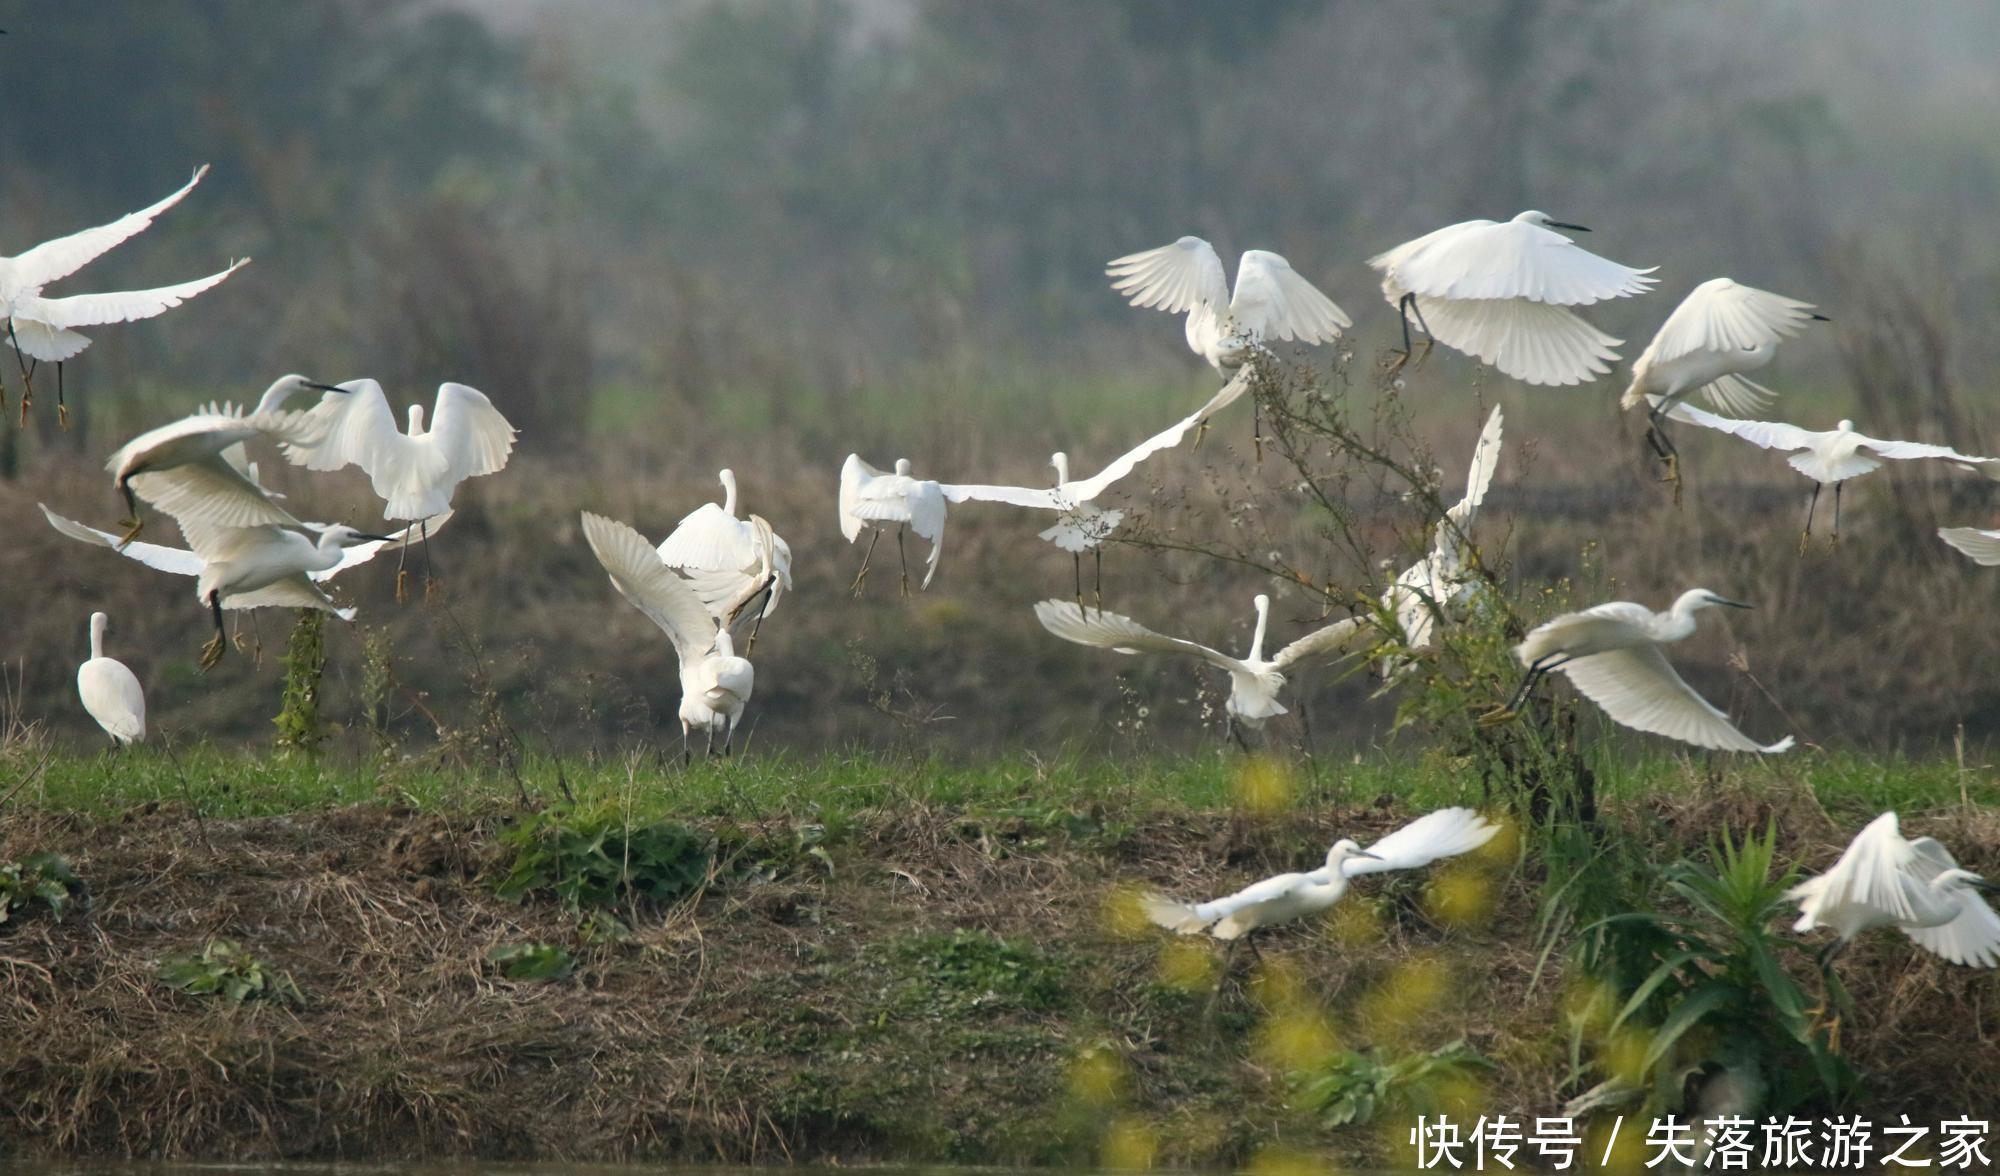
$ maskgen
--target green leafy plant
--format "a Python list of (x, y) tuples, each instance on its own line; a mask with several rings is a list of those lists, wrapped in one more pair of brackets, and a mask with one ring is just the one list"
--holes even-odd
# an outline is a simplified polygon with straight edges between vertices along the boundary
[(947, 1015), (988, 1007), (1044, 1010), (1060, 1006), (1067, 994), (1060, 963), (1035, 948), (979, 931), (959, 930), (946, 933), (918, 935), (900, 941), (892, 948), (900, 963), (914, 975), (895, 999), (902, 1008)]
[(501, 945), (488, 952), (486, 959), (507, 979), (526, 981), (553, 981), (568, 977), (574, 970), (576, 961), (572, 953), (559, 946), (543, 942), (532, 942)]
[(219, 995), (236, 1004), (259, 1000), (296, 1005), (304, 1003), (302, 994), (289, 974), (270, 968), (233, 941), (219, 938), (210, 941), (198, 952), (168, 958), (158, 965), (158, 978), (169, 987), (195, 995)]
[(1364, 1051), (1343, 1050), (1330, 1056), (1323, 1064), (1297, 1077), (1300, 1101), (1328, 1126), (1368, 1123), (1385, 1113), (1398, 1120), (1439, 1113), (1451, 1109), (1455, 1087), (1462, 1089), (1477, 1071), (1493, 1069), (1493, 1063), (1458, 1039), (1429, 1052), (1414, 1052), (1384, 1059), (1375, 1048)]
[(44, 851), (30, 854), (18, 861), (0, 862), (0, 924), (4, 924), (38, 904), (48, 910), (52, 918), (60, 923), (75, 903), (87, 900), (87, 887), (61, 856)]
[(273, 721), (278, 731), (277, 746), (282, 751), (313, 755), (325, 736), (321, 725), (319, 691), (327, 660), (325, 645), (325, 611), (305, 608), (294, 626), (284, 655), (285, 681), (281, 710)]
[(500, 896), (517, 902), (537, 893), (551, 894), (568, 910), (607, 906), (628, 897), (666, 904), (694, 893), (707, 882), (714, 857), (713, 839), (683, 825), (660, 823), (633, 826), (614, 807), (546, 811), (524, 817), (498, 838), (513, 854), (506, 876), (495, 889)]

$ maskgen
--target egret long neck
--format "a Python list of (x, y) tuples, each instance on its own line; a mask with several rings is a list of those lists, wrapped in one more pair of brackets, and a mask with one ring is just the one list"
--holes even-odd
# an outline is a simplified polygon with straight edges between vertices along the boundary
[(1248, 660), (1258, 662), (1263, 661), (1263, 653), (1268, 617), (1268, 601), (1260, 596), (1256, 602), (1257, 615)]
[(737, 510), (738, 491), (735, 477), (731, 469), (723, 469), (718, 477), (725, 492), (723, 507), (724, 513), (732, 518), (736, 516)]
[(423, 406), (419, 404), (412, 404), (408, 411), (408, 435), (414, 437), (423, 435), (425, 431), (425, 419)]
[(1060, 486), (1068, 483), (1070, 479), (1069, 466), (1066, 453), (1057, 452), (1052, 456), (1051, 463), (1056, 473), (1056, 484)]
[(90, 623), (90, 651), (92, 659), (103, 658), (103, 637), (106, 629), (108, 618), (106, 614), (98, 613), (92, 615)]

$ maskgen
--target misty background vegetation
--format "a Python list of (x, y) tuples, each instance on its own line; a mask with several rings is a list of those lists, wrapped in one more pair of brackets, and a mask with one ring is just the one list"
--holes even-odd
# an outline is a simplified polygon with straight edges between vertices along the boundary
[[(457, 723), (472, 655), (519, 726), (564, 744), (658, 734), (677, 693), (669, 646), (612, 596), (575, 532), (578, 508), (604, 509), (657, 538), (714, 490), (723, 463), (799, 553), (800, 590), (763, 630), (754, 716), (756, 743), (1211, 741), (1195, 669), (1063, 646), (1038, 630), (1027, 604), (1068, 587), (1068, 561), (1032, 539), (1042, 523), (978, 508), (953, 512), (940, 580), (908, 606), (894, 599), (893, 552), (858, 603), (843, 594), (859, 555), (839, 541), (831, 498), (848, 451), (948, 480), (1041, 482), (1056, 447), (1093, 467), (1197, 404), (1215, 385), (1169, 317), (1124, 306), (1102, 276), (1106, 259), (1196, 232), (1223, 251), (1274, 248), (1357, 318), (1340, 356), (1362, 398), (1396, 327), (1365, 258), (1444, 223), (1536, 207), (1597, 230), (1583, 243), (1626, 264), (1661, 266), (1658, 292), (1589, 310), (1631, 358), (1689, 287), (1719, 274), (1817, 302), (1835, 321), (1786, 347), (1768, 382), (1787, 394), (1774, 412), (1815, 428), (1851, 412), (1863, 429), (1992, 453), (2000, 206), (2000, 8), (1982, 3), (1504, 0), (1449, 3), (958, 0), (374, 0), (93, 5), (27, 0), (8, 7), (0, 196), (7, 252), (118, 215), (166, 194), (202, 161), (215, 169), (188, 201), (60, 292), (182, 280), (248, 254), (256, 263), (189, 307), (147, 323), (103, 329), (67, 374), (71, 428), (48, 412), (0, 434), (8, 644), (27, 718), (88, 732), (67, 686), (93, 606), (113, 612), (112, 646), (146, 681), (157, 721), (189, 731), (254, 733), (276, 708), (276, 667), (236, 657), (206, 680), (191, 669), (204, 622), (188, 586), (53, 536), (35, 501), (103, 527), (118, 515), (98, 464), (120, 438), (214, 396), (250, 398), (279, 373), (381, 378), (399, 406), (452, 378), (481, 387), (523, 431), (513, 466), (460, 489), (461, 512), (435, 552), (461, 619), (389, 601), (385, 568), (341, 581), (363, 624), (334, 633), (333, 713), (351, 717), (365, 627), (388, 626), (405, 727)], [(1799, 558), (1795, 538), (1808, 487), (1775, 458), (1722, 439), (1685, 439), (1691, 490), (1682, 510), (1649, 481), (1636, 428), (1614, 409), (1621, 371), (1582, 389), (1525, 389), (1440, 350), (1397, 391), (1429, 426), (1447, 482), (1457, 478), (1486, 402), (1507, 405), (1511, 450), (1493, 499), (1522, 578), (1579, 575), (1653, 603), (1690, 582), (1756, 598), (1763, 612), (1690, 644), (1690, 675), (1759, 731), (1917, 748), (1994, 729), (1994, 578), (1942, 547), (1932, 528), (2000, 521), (1996, 495), (1956, 475), (1894, 469), (1848, 494), (1841, 551)], [(1113, 546), (1106, 556), (1106, 606), (1216, 643), (1245, 641), (1255, 580), (1238, 571)], [(1199, 455), (1173, 455), (1148, 477), (1165, 478), (1252, 478), (1245, 423), (1230, 416)], [(1330, 726), (1367, 741), (1388, 712), (1359, 677), (1311, 692)], [(373, 523), (363, 486), (275, 472), (312, 516)], [(1726, 661), (1740, 648), (1789, 713), (1781, 716)]]

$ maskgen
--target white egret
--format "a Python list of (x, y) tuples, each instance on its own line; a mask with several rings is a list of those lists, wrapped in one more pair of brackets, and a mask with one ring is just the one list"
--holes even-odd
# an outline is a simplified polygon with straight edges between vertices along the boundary
[(1402, 314), (1405, 362), (1411, 355), (1410, 318), (1430, 337), (1532, 385), (1573, 385), (1609, 372), (1619, 340), (1597, 330), (1568, 308), (1646, 292), (1654, 283), (1650, 269), (1633, 269), (1588, 252), (1555, 230), (1588, 231), (1581, 226), (1554, 221), (1540, 211), (1526, 211), (1505, 222), (1475, 220), (1447, 226), (1375, 256), (1368, 264), (1383, 274), (1382, 293)]
[[(324, 435), (311, 444), (288, 444), (283, 449), (290, 460), (311, 470), (330, 471), (357, 464), (369, 477), (375, 493), (384, 500), (384, 518), (417, 521), (424, 548), (427, 588), (431, 580), (430, 553), (421, 520), (449, 508), (456, 486), (468, 478), (493, 474), (506, 466), (517, 432), (482, 392), (454, 381), (440, 385), (428, 429), (422, 404), (409, 405), (407, 433), (399, 430), (380, 384), (372, 379), (358, 379), (341, 384), (342, 393), (328, 393), (311, 412), (326, 423)], [(397, 591), (403, 593), (403, 572), (399, 561)]]
[[(250, 259), (236, 261), (223, 271), (194, 281), (152, 289), (50, 298), (41, 296), (43, 287), (78, 271), (93, 260), (147, 228), (155, 218), (184, 198), (209, 170), (203, 164), (184, 187), (152, 205), (108, 223), (41, 244), (12, 257), (0, 257), (0, 312), (7, 320), (7, 339), (17, 352), (36, 362), (55, 362), (58, 370), (58, 417), (67, 420), (61, 392), (62, 364), (86, 348), (91, 340), (74, 329), (151, 318), (222, 282)], [(23, 418), (32, 399), (31, 382), (23, 394)], [(31, 378), (33, 368), (23, 365), (24, 383)]]
[(1353, 878), (1372, 873), (1419, 868), (1437, 860), (1470, 852), (1486, 844), (1500, 829), (1473, 810), (1461, 807), (1444, 809), (1427, 814), (1364, 849), (1351, 839), (1341, 839), (1328, 850), (1324, 867), (1309, 872), (1280, 874), (1253, 884), (1233, 894), (1204, 903), (1188, 904), (1155, 893), (1144, 900), (1144, 910), (1154, 923), (1180, 934), (1195, 934), (1205, 930), (1218, 939), (1235, 940), (1259, 928), (1294, 920), (1329, 909), (1345, 895)]
[(1967, 527), (1941, 528), (1936, 533), (1950, 545), (1981, 566), (2000, 566), (2000, 530), (1989, 530)]
[(1816, 432), (1781, 422), (1752, 421), (1721, 417), (1682, 402), (1665, 411), (1667, 417), (1733, 435), (1767, 449), (1792, 452), (1787, 464), (1814, 482), (1801, 541), (1802, 550), (1810, 538), (1810, 530), (1818, 496), (1825, 485), (1833, 484), (1835, 494), (1833, 538), (1837, 543), (1842, 483), (1880, 468), (1884, 460), (1939, 460), (2000, 481), (2000, 459), (1963, 454), (1948, 446), (1912, 442), (1875, 439), (1855, 432), (1852, 420), (1840, 420), (1833, 431)]
[(1514, 649), (1515, 657), (1529, 670), (1513, 700), (1494, 717), (1509, 715), (1548, 672), (1562, 671), (1580, 693), (1594, 701), (1613, 720), (1622, 725), (1710, 749), (1778, 754), (1794, 746), (1790, 735), (1771, 745), (1759, 745), (1745, 736), (1676, 673), (1659, 648), (1695, 633), (1697, 612), (1715, 606), (1752, 608), (1698, 587), (1683, 593), (1668, 611), (1659, 613), (1633, 602), (1612, 602), (1560, 616), (1537, 627)]
[[(730, 602), (738, 599), (746, 586), (762, 579), (761, 545), (756, 526), (749, 520), (737, 517), (738, 486), (733, 471), (725, 468), (717, 475), (725, 493), (723, 504), (707, 503), (686, 515), (657, 549), (661, 562), (685, 575), (712, 614), (719, 619)], [(791, 549), (782, 537), (771, 535), (773, 580), (770, 593), (758, 614), (758, 623), (773, 612), (780, 596), (792, 588)], [(756, 633), (754, 628), (745, 649), (754, 649)]]
[(1738, 416), (1765, 409), (1776, 394), (1744, 376), (1769, 364), (1779, 342), (1800, 332), (1810, 321), (1828, 321), (1808, 303), (1743, 285), (1724, 277), (1700, 283), (1672, 312), (1633, 365), (1631, 381), (1621, 398), (1622, 409), (1649, 406), (1648, 442), (1668, 466), (1670, 478), (1678, 475), (1676, 451), (1659, 426), (1666, 409), (1699, 391), (1717, 410)]
[(121, 662), (105, 655), (102, 642), (108, 623), (108, 615), (101, 611), (92, 613), (89, 624), (90, 658), (80, 665), (77, 675), (77, 689), (84, 708), (112, 740), (114, 749), (145, 740), (145, 702), (143, 690), (135, 674)]
[(1860, 831), (1829, 870), (1794, 886), (1786, 895), (1800, 905), (1801, 915), (1793, 930), (1803, 934), (1824, 926), (1839, 937), (1821, 956), (1824, 964), (1866, 930), (1894, 925), (1921, 948), (1955, 964), (1979, 967), (2000, 967), (2000, 917), (1980, 893), (2000, 893), (2000, 887), (1971, 871), (1960, 868), (1950, 852), (1932, 837), (1908, 839), (1901, 835), (1896, 812), (1885, 812)]
[(1290, 643), (1267, 660), (1263, 652), (1271, 600), (1262, 593), (1253, 598), (1257, 616), (1248, 655), (1239, 659), (1199, 643), (1156, 633), (1130, 618), (1067, 601), (1045, 600), (1033, 606), (1038, 620), (1051, 634), (1071, 642), (1134, 656), (1142, 650), (1192, 655), (1230, 673), (1231, 693), (1225, 704), (1231, 735), (1247, 748), (1236, 724), (1255, 730), (1274, 717), (1288, 712), (1277, 699), (1286, 682), (1285, 671), (1310, 659), (1339, 658), (1372, 643), (1363, 620), (1351, 617), (1325, 626)]
[(684, 733), (684, 760), (691, 759), (690, 730), (703, 728), (712, 754), (716, 735), (721, 734), (725, 756), (731, 751), (734, 731), (751, 696), (754, 683), (754, 668), (746, 658), (735, 656), (729, 626), (742, 609), (774, 585), (773, 540), (767, 523), (753, 514), (750, 520), (758, 532), (763, 574), (760, 582), (750, 585), (719, 622), (690, 585), (667, 568), (653, 546), (628, 525), (586, 511), (581, 515), (584, 537), (620, 594), (668, 635), (678, 657), (681, 694), (678, 714)]
[(842, 533), (853, 544), (864, 530), (871, 534), (862, 564), (849, 590), (855, 595), (860, 593), (882, 525), (896, 524), (898, 554), (902, 565), (901, 594), (907, 597), (909, 577), (902, 536), (906, 526), (932, 545), (920, 589), (926, 590), (939, 565), (947, 508), (945, 494), (937, 481), (916, 479), (911, 475), (912, 463), (906, 458), (896, 459), (893, 474), (875, 468), (853, 453), (843, 463), (838, 503)]
[(1406, 649), (1426, 648), (1438, 619), (1455, 614), (1480, 588), (1483, 582), (1466, 569), (1471, 556), (1470, 532), (1498, 465), (1502, 442), (1503, 413), (1496, 404), (1485, 423), (1469, 463), (1465, 495), (1448, 509), (1435, 529), (1431, 550), (1425, 557), (1403, 571), (1382, 598), (1383, 607), (1395, 614)]
[(949, 502), (986, 501), (1057, 512), (1058, 522), (1039, 533), (1038, 537), (1073, 555), (1076, 598), (1081, 605), (1081, 553), (1087, 550), (1097, 554), (1100, 597), (1101, 601), (1101, 545), (1123, 519), (1124, 511), (1100, 509), (1094, 501), (1155, 453), (1177, 446), (1188, 432), (1243, 395), (1249, 386), (1250, 371), (1240, 371), (1200, 408), (1113, 461), (1093, 477), (1072, 481), (1067, 454), (1058, 451), (1049, 459), (1058, 479), (1054, 488), (942, 484), (941, 491)]
[[(306, 523), (304, 527), (317, 533), (317, 540), (277, 527), (219, 528), (193, 523), (182, 524), (191, 550), (136, 541), (130, 542), (56, 514), (44, 504), (40, 507), (53, 528), (78, 541), (108, 548), (158, 571), (197, 578), (198, 598), (215, 613), (219, 641), (221, 633), (220, 611), (267, 607), (318, 608), (351, 622), (355, 609), (337, 607), (318, 585), (371, 559), (388, 546), (405, 546), (418, 532), (415, 525), (389, 535), (370, 535), (340, 524)], [(203, 668), (211, 667), (223, 652), (216, 641), (203, 649)], [(430, 531), (438, 529), (451, 517), (448, 511), (424, 520)]]
[(290, 513), (274, 503), (268, 491), (257, 482), (244, 459), (242, 443), (264, 435), (280, 442), (310, 443), (325, 428), (325, 419), (281, 408), (290, 397), (307, 390), (339, 391), (294, 374), (274, 381), (249, 413), (234, 405), (212, 403), (186, 417), (143, 433), (117, 450), (106, 464), (130, 512), (128, 540), (144, 529), (136, 499), (141, 497), (176, 517), (219, 526), (301, 525)]

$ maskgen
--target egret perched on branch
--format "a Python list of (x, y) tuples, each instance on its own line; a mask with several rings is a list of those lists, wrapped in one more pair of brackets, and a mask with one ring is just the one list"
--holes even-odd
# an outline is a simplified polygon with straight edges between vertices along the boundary
[(1743, 285), (1724, 277), (1698, 284), (1666, 320), (1634, 364), (1630, 384), (1621, 397), (1622, 409), (1650, 407), (1647, 440), (1668, 468), (1669, 479), (1678, 479), (1677, 451), (1659, 426), (1666, 410), (1698, 391), (1721, 412), (1739, 416), (1766, 409), (1776, 394), (1744, 376), (1769, 364), (1779, 342), (1800, 332), (1810, 321), (1827, 321), (1811, 304)]
[(89, 624), (90, 658), (80, 665), (77, 675), (77, 689), (84, 708), (112, 740), (114, 749), (145, 740), (145, 701), (142, 688), (135, 674), (121, 662), (103, 654), (103, 640), (109, 617), (101, 611), (92, 613)]
[(1477, 592), (1482, 582), (1466, 569), (1471, 555), (1470, 531), (1498, 465), (1502, 441), (1503, 415), (1497, 404), (1490, 414), (1477, 441), (1469, 464), (1465, 495), (1448, 509), (1435, 529), (1432, 548), (1426, 556), (1403, 571), (1382, 598), (1384, 607), (1394, 613), (1407, 649), (1427, 647), (1437, 621), (1451, 614)]
[(1155, 894), (1143, 900), (1147, 916), (1158, 925), (1181, 934), (1194, 934), (1206, 930), (1218, 939), (1235, 940), (1259, 928), (1290, 921), (1328, 909), (1345, 896), (1352, 878), (1372, 873), (1419, 868), (1437, 860), (1470, 852), (1486, 844), (1500, 829), (1469, 808), (1449, 808), (1428, 814), (1363, 849), (1352, 839), (1341, 839), (1328, 850), (1324, 867), (1309, 872), (1280, 874), (1253, 884), (1233, 894), (1204, 903), (1190, 904)]
[(932, 544), (920, 590), (927, 588), (939, 565), (947, 510), (945, 494), (937, 481), (916, 479), (911, 475), (912, 463), (906, 458), (896, 459), (893, 474), (875, 468), (853, 453), (843, 463), (838, 503), (842, 533), (853, 544), (865, 529), (871, 536), (861, 566), (849, 590), (855, 595), (860, 593), (882, 525), (895, 524), (899, 559), (902, 565), (901, 594), (907, 597), (909, 576), (902, 534), (906, 527)]
[(1555, 670), (1564, 673), (1580, 693), (1594, 701), (1614, 722), (1709, 749), (1777, 754), (1794, 745), (1791, 735), (1771, 745), (1759, 745), (1745, 736), (1676, 673), (1659, 648), (1695, 633), (1697, 612), (1717, 605), (1743, 609), (1752, 607), (1697, 587), (1682, 594), (1668, 611), (1659, 613), (1633, 602), (1614, 602), (1559, 616), (1532, 630), (1513, 652), (1528, 672), (1510, 703), (1492, 718), (1510, 715), (1543, 676)]
[[(448, 509), (457, 485), (468, 478), (493, 474), (506, 466), (517, 433), (484, 394), (464, 384), (449, 382), (440, 385), (428, 429), (422, 404), (408, 406), (408, 433), (399, 430), (380, 384), (371, 378), (342, 383), (343, 393), (328, 393), (311, 412), (326, 426), (318, 441), (284, 446), (288, 459), (311, 470), (330, 471), (357, 464), (369, 477), (375, 493), (385, 501), (384, 518), (417, 521), (424, 542), (426, 583), (431, 581), (430, 554), (422, 520)], [(403, 572), (399, 561), (397, 591), (402, 596)]]
[(1835, 486), (1833, 539), (1837, 543), (1842, 483), (1880, 468), (1883, 460), (1938, 460), (2000, 481), (2000, 459), (1963, 454), (1948, 446), (1902, 441), (1879, 440), (1855, 432), (1851, 420), (1841, 420), (1833, 431), (1816, 432), (1785, 423), (1741, 420), (1721, 417), (1681, 402), (1664, 413), (1668, 417), (1733, 435), (1767, 449), (1792, 452), (1787, 464), (1815, 482), (1801, 540), (1802, 551), (1809, 541), (1811, 524), (1820, 492), (1827, 483)]
[[(67, 420), (62, 399), (62, 364), (85, 349), (91, 341), (73, 328), (133, 321), (153, 317), (222, 282), (250, 260), (233, 261), (224, 271), (194, 281), (152, 289), (59, 297), (42, 297), (42, 287), (74, 273), (113, 248), (148, 228), (155, 218), (185, 197), (208, 171), (203, 164), (184, 187), (152, 205), (108, 223), (43, 243), (13, 257), (0, 257), (0, 314), (7, 319), (7, 339), (21, 357), (57, 365), (59, 419)], [(24, 365), (23, 421), (32, 399), (32, 366)]]
[(249, 414), (233, 404), (211, 404), (182, 419), (150, 430), (123, 445), (106, 463), (129, 510), (127, 540), (144, 528), (136, 499), (141, 497), (178, 518), (219, 526), (247, 526), (263, 524), (302, 525), (289, 512), (278, 506), (252, 475), (242, 444), (261, 435), (282, 442), (309, 443), (325, 430), (325, 420), (306, 412), (283, 411), (282, 406), (291, 397), (306, 390), (340, 391), (294, 374), (275, 380)]
[(1076, 601), (1081, 605), (1081, 553), (1087, 550), (1097, 553), (1098, 597), (1101, 603), (1101, 545), (1123, 519), (1124, 511), (1100, 509), (1094, 501), (1155, 453), (1177, 446), (1188, 432), (1243, 395), (1248, 388), (1249, 371), (1240, 372), (1199, 409), (1113, 461), (1093, 477), (1072, 481), (1067, 454), (1058, 451), (1050, 459), (1058, 483), (1052, 488), (942, 484), (941, 491), (949, 502), (986, 501), (1056, 512), (1060, 516), (1056, 523), (1039, 533), (1038, 537), (1073, 555)]
[[(53, 528), (75, 540), (108, 548), (158, 571), (198, 578), (198, 598), (214, 612), (218, 638), (202, 651), (204, 669), (222, 657), (220, 611), (268, 607), (317, 608), (351, 621), (356, 610), (337, 607), (319, 585), (367, 561), (389, 546), (405, 546), (414, 536), (414, 526), (387, 536), (366, 534), (338, 524), (304, 523), (317, 539), (274, 526), (222, 528), (186, 522), (182, 528), (192, 550), (135, 541), (130, 542), (59, 515), (42, 505), (43, 512)], [(440, 528), (450, 517), (448, 510), (425, 521), (431, 531)]]
[(1410, 319), (1430, 337), (1532, 385), (1573, 385), (1609, 372), (1619, 340), (1598, 331), (1568, 308), (1646, 292), (1656, 281), (1647, 269), (1633, 269), (1588, 252), (1555, 230), (1588, 231), (1581, 226), (1555, 221), (1540, 211), (1526, 211), (1505, 222), (1475, 220), (1447, 226), (1371, 258), (1368, 264), (1383, 274), (1382, 293), (1402, 314), (1404, 348), (1399, 365), (1411, 357)]
[(1287, 681), (1283, 672), (1310, 659), (1342, 657), (1373, 645), (1367, 625), (1359, 618), (1346, 618), (1301, 637), (1266, 659), (1263, 654), (1270, 603), (1269, 596), (1260, 594), (1253, 598), (1257, 616), (1249, 652), (1241, 660), (1199, 643), (1156, 633), (1130, 618), (1066, 601), (1046, 600), (1033, 606), (1038, 620), (1051, 634), (1068, 641), (1133, 656), (1142, 650), (1192, 655), (1230, 673), (1231, 693), (1225, 705), (1233, 738), (1248, 749), (1235, 724), (1257, 730), (1269, 719), (1287, 712), (1277, 697)]
[(684, 735), (684, 761), (692, 758), (688, 732), (697, 727), (704, 730), (711, 754), (718, 733), (726, 756), (731, 750), (734, 731), (751, 696), (755, 673), (749, 660), (735, 655), (729, 629), (738, 614), (774, 586), (773, 539), (767, 522), (752, 514), (761, 552), (762, 578), (744, 591), (718, 622), (691, 586), (667, 568), (653, 546), (628, 525), (586, 511), (581, 515), (584, 537), (620, 594), (668, 635), (678, 657), (681, 698), (678, 713)]
[[(725, 496), (722, 504), (708, 503), (687, 514), (657, 549), (661, 562), (683, 573), (714, 617), (720, 618), (747, 586), (763, 579), (762, 546), (755, 523), (737, 516), (737, 482), (732, 470), (724, 468), (718, 474)], [(779, 597), (792, 588), (791, 549), (782, 537), (771, 535), (773, 583), (766, 600), (757, 617), (757, 625), (775, 610)], [(746, 654), (753, 649), (757, 631), (754, 627), (746, 646)]]

